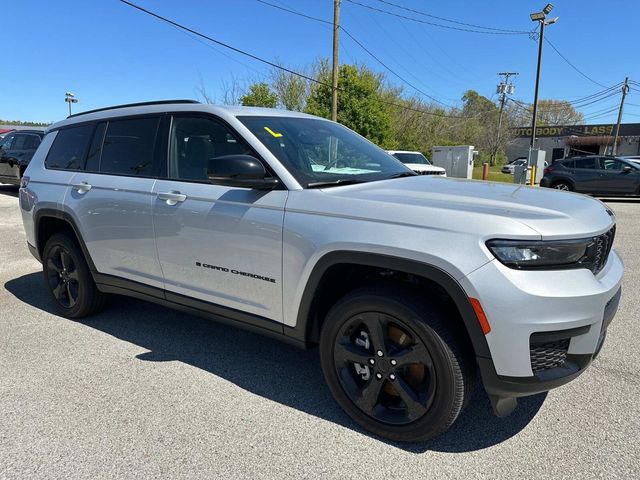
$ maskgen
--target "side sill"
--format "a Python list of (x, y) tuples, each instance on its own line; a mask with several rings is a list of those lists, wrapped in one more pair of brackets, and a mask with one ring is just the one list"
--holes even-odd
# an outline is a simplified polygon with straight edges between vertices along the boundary
[(226, 307), (185, 296), (110, 275), (95, 273), (93, 275), (98, 289), (102, 292), (127, 296), (147, 301), (190, 314), (195, 315), (266, 336), (282, 341), (300, 348), (306, 348), (305, 343), (293, 338), (283, 335), (283, 325), (272, 320), (259, 316), (250, 314)]

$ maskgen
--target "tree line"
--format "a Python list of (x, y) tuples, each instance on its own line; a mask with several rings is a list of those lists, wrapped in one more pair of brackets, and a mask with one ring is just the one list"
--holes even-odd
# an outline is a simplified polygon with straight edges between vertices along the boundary
[[(364, 65), (342, 64), (339, 68), (338, 121), (385, 149), (417, 150), (430, 157), (432, 147), (438, 145), (474, 145), (479, 152), (478, 161), (497, 164), (506, 162), (506, 146), (513, 138), (513, 128), (531, 124), (531, 106), (518, 102), (507, 101), (503, 110), (502, 127), (498, 136), (498, 120), (500, 109), (497, 103), (473, 90), (467, 90), (462, 97), (460, 106), (447, 106), (409, 94), (403, 88), (391, 83), (384, 73), (376, 72)], [(316, 83), (280, 69), (274, 69), (266, 79), (250, 82), (243, 82), (235, 78), (222, 85), (221, 99), (212, 98), (201, 81), (198, 91), (205, 102), (287, 109), (329, 118), (331, 110), (331, 69), (327, 59), (321, 59), (302, 71), (305, 75), (315, 79)], [(538, 125), (569, 125), (581, 123), (585, 118), (564, 100), (540, 100), (538, 107)]]

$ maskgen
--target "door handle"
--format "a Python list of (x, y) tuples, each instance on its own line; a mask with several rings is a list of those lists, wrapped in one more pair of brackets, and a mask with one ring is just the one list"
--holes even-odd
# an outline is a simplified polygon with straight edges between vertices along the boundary
[(188, 196), (177, 191), (172, 191), (170, 192), (160, 192), (157, 194), (159, 199), (166, 201), (167, 205), (171, 206), (175, 205), (179, 202), (185, 201)]
[(91, 185), (86, 182), (80, 182), (82, 183), (73, 184), (72, 187), (73, 190), (77, 190), (79, 194), (84, 194), (88, 192), (88, 191), (92, 189), (92, 185)]

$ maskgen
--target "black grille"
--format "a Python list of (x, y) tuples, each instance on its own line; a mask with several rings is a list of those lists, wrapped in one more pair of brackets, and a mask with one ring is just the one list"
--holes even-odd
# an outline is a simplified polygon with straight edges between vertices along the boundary
[(563, 339), (555, 341), (540, 343), (530, 343), (530, 356), (531, 366), (534, 373), (553, 368), (563, 365), (566, 359), (570, 339)]
[(585, 255), (579, 263), (586, 268), (590, 269), (594, 274), (598, 274), (604, 267), (606, 263), (614, 241), (616, 228), (614, 224), (612, 228), (603, 234), (596, 237), (593, 237), (587, 248)]
[(593, 261), (591, 269), (594, 274), (599, 273), (605, 265), (614, 241), (616, 228), (615, 224), (609, 231), (599, 236), (594, 238), (593, 255)]
[(414, 172), (420, 175), (444, 175), (445, 173), (446, 172), (436, 171), (416, 171)]

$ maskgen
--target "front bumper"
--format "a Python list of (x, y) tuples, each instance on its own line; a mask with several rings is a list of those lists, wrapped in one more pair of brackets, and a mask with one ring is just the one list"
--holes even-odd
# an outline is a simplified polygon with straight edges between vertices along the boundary
[[(515, 377), (498, 375), (491, 359), (485, 358), (478, 358), (478, 362), (485, 388), (489, 395), (501, 398), (518, 397), (532, 395), (548, 391), (563, 385), (574, 379), (582, 373), (598, 355), (605, 341), (608, 326), (614, 317), (621, 297), (622, 289), (620, 288), (607, 304), (605, 310), (594, 352), (590, 354), (567, 354), (565, 360), (558, 366), (536, 372), (531, 377)], [(567, 338), (572, 339), (586, 333), (586, 330), (576, 329), (553, 332), (558, 338)]]
[[(595, 276), (587, 269), (544, 271), (531, 271), (513, 270), (493, 260), (464, 279), (463, 284), (469, 295), (479, 299), (492, 327), (486, 338), (491, 358), (477, 357), (484, 385), (498, 414), (508, 413), (515, 405), (515, 398), (547, 391), (567, 383), (582, 373), (600, 351), (606, 335), (606, 329), (616, 313), (621, 295), (622, 263), (613, 249), (603, 270)], [(537, 341), (561, 343), (564, 347), (559, 356), (550, 357), (549, 365), (535, 357)]]

